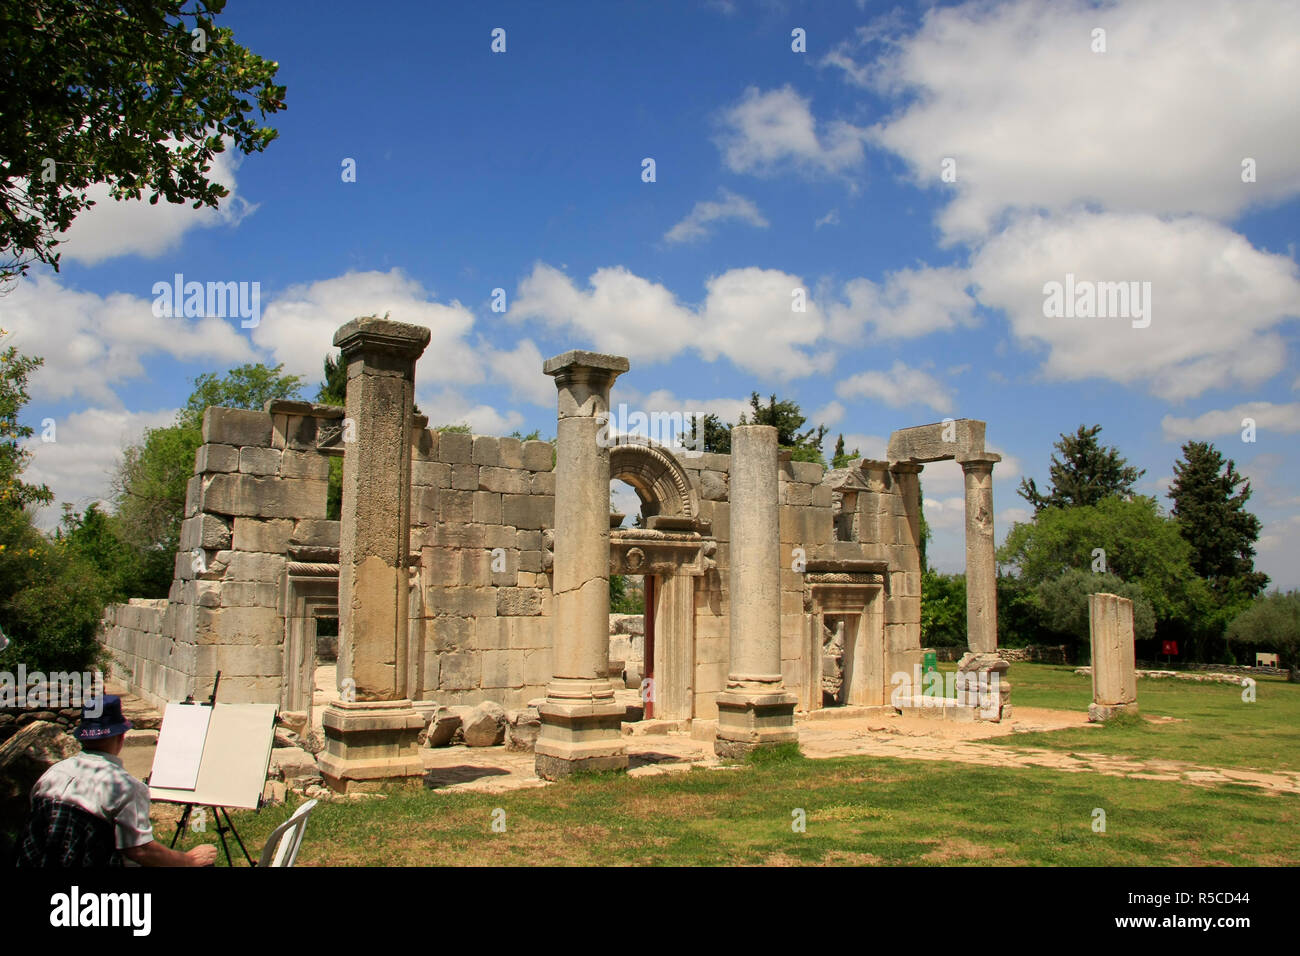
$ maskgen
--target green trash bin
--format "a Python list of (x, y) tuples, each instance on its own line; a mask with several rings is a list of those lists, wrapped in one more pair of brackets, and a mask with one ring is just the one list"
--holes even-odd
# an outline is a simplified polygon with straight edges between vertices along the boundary
[(922, 668), (923, 676), (928, 673), (937, 671), (937, 655), (935, 651), (931, 650), (927, 650), (923, 652), (923, 661)]

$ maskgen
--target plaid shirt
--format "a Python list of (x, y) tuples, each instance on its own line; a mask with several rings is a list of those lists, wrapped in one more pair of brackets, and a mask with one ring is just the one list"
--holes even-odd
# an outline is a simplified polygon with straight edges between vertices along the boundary
[(96, 751), (86, 751), (54, 765), (38, 780), (31, 793), (32, 811), (27, 835), (18, 855), (30, 865), (45, 866), (122, 865), (120, 850), (145, 845), (153, 840), (148, 787), (125, 770), (119, 757)]
[(26, 833), (18, 849), (17, 862), (18, 867), (55, 867), (70, 868), (123, 866), (123, 860), (116, 847), (115, 828), (111, 821), (98, 817), (75, 805), (43, 798), (34, 799)]

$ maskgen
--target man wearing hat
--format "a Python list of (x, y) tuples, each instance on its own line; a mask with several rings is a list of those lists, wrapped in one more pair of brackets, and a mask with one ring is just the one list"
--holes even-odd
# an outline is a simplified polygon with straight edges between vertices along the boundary
[(18, 850), (19, 866), (73, 867), (122, 865), (122, 858), (141, 866), (210, 866), (216, 862), (216, 845), (204, 844), (186, 852), (175, 851), (154, 840), (150, 817), (148, 786), (125, 770), (120, 755), (131, 723), (123, 717), (120, 697), (106, 694), (102, 698), (86, 702), (81, 722), (75, 734), (82, 745), (82, 753), (51, 766), (33, 787), (28, 831)]

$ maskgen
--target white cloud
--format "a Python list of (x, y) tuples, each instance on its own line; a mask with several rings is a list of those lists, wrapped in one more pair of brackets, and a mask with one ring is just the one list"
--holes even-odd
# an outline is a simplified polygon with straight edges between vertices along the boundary
[(902, 407), (914, 404), (922, 404), (944, 414), (952, 410), (954, 403), (951, 393), (940, 381), (928, 373), (908, 366), (901, 361), (896, 361), (888, 372), (873, 370), (859, 372), (836, 384), (836, 394), (845, 399), (869, 399), (882, 402), (892, 407)]
[(1275, 404), (1261, 401), (1240, 404), (1228, 409), (1208, 411), (1194, 418), (1165, 415), (1161, 421), (1164, 438), (1169, 441), (1192, 439), (1203, 439), (1226, 436), (1238, 437), (1243, 429), (1243, 419), (1250, 418), (1255, 422), (1257, 437), (1269, 431), (1285, 434), (1300, 432), (1300, 403)]
[(838, 209), (833, 208), (824, 215), (815, 221), (814, 226), (817, 230), (825, 225), (838, 225), (840, 221), (839, 216)]
[(832, 400), (825, 405), (811, 412), (808, 417), (808, 421), (812, 426), (821, 425), (832, 426), (843, 418), (846, 410), (843, 404), (836, 400)]
[(484, 343), (480, 347), (484, 362), (491, 371), (490, 379), (494, 384), (508, 389), (511, 397), (544, 407), (556, 407), (557, 393), (554, 379), (544, 373), (542, 369), (544, 358), (535, 343), (530, 339), (523, 339), (518, 342), (513, 350), (500, 350)]
[(832, 301), (827, 304), (828, 335), (832, 340), (845, 343), (858, 343), (865, 325), (870, 325), (879, 336), (887, 338), (910, 338), (977, 324), (974, 314), (975, 300), (966, 290), (971, 280), (966, 270), (954, 267), (903, 269), (886, 275), (883, 286), (864, 278), (851, 279), (843, 285), (842, 294), (847, 301)]
[(61, 516), (61, 503), (70, 502), (79, 513), (95, 501), (104, 501), (110, 492), (110, 478), (126, 445), (138, 442), (147, 428), (167, 426), (174, 422), (176, 409), (135, 412), (94, 407), (82, 410), (54, 420), (54, 442), (42, 441), (43, 427), (36, 427), (36, 434), (24, 444), (33, 455), (23, 478), (30, 483), (48, 485), (56, 496), (55, 505), (40, 510), (37, 521), (45, 528), (54, 528)]
[[(143, 194), (143, 198), (119, 201), (112, 199), (108, 185), (96, 184), (86, 190), (86, 196), (96, 204), (79, 214), (56, 248), (64, 258), (92, 265), (111, 258), (134, 254), (149, 257), (157, 256), (175, 247), (189, 230), (220, 225), (234, 226), (255, 210), (237, 191), (235, 172), (241, 157), (229, 149), (225, 152), (216, 154), (206, 177), (230, 190), (217, 209), (206, 207), (194, 209), (192, 203), (173, 204), (160, 197), (157, 204), (148, 203), (148, 189)], [(210, 276), (202, 280), (225, 281), (236, 277)]]
[[(918, 32), (896, 40), (870, 71), (879, 92), (908, 99), (906, 107), (871, 129), (873, 139), (908, 162), (916, 182), (953, 190), (955, 196), (939, 218), (948, 239), (972, 239), (988, 233), (1002, 213), (1012, 209), (1063, 211), (1083, 201), (1121, 212), (1142, 211), (1230, 219), (1252, 204), (1276, 202), (1300, 192), (1300, 152), (1294, 148), (1294, 133), (1300, 123), (1300, 62), (1292, 39), (1300, 33), (1300, 6), (1284, 0), (1145, 0), (1110, 4), (1102, 9), (1081, 0), (1015, 0), (994, 5), (982, 2), (929, 9)], [(1258, 182), (1242, 183), (1242, 160), (1249, 156), (1258, 162)], [(1107, 52), (1091, 52), (1091, 30), (1106, 28)], [(956, 159), (956, 183), (940, 183), (941, 161)]]
[(800, 278), (780, 271), (753, 267), (731, 270), (707, 280), (705, 301), (697, 307), (682, 305), (666, 287), (636, 275), (622, 267), (601, 268), (590, 276), (588, 289), (580, 289), (565, 273), (540, 262), (521, 282), (508, 318), (512, 321), (538, 320), (548, 328), (572, 337), (601, 351), (627, 356), (634, 362), (662, 362), (692, 348), (710, 363), (724, 356), (740, 367), (769, 379), (785, 381), (830, 369), (835, 357), (829, 352), (812, 353), (806, 350), (820, 340), (825, 324), (819, 307), (807, 299), (805, 313), (792, 312), (794, 290), (807, 288)]
[[(1211, 388), (1256, 385), (1287, 368), (1286, 345), (1275, 327), (1300, 312), (1300, 268), (1289, 258), (1255, 249), (1244, 237), (1221, 225), (1198, 217), (1168, 221), (1146, 214), (1076, 212), (1053, 217), (1030, 216), (1019, 219), (975, 252), (971, 270), (981, 304), (1004, 310), (1021, 345), (1046, 346), (1047, 356), (1042, 372), (1047, 379), (1071, 381), (1097, 377), (1140, 387), (1172, 402), (1194, 397)], [(1136, 329), (1129, 318), (1045, 318), (1044, 283), (1065, 281), (1068, 273), (1085, 281), (1150, 282), (1150, 327)]]
[(725, 189), (720, 190), (720, 200), (697, 201), (689, 214), (666, 233), (664, 239), (671, 243), (691, 242), (705, 238), (710, 234), (709, 223), (731, 220), (737, 220), (759, 228), (767, 228), (769, 224), (752, 200)]
[(314, 381), (320, 379), (324, 355), (333, 353), (332, 337), (340, 326), (358, 316), (391, 314), (392, 320), (431, 328), (431, 341), (417, 364), (416, 381), (423, 384), (476, 384), (484, 380), (484, 368), (478, 352), (466, 338), (475, 323), (473, 312), (456, 300), (446, 304), (435, 301), (421, 283), (396, 268), (388, 272), (352, 272), (336, 277), (288, 288), (264, 307), (261, 322), (252, 332), (254, 343), (272, 353), (275, 363), (284, 363), (286, 371)]
[(823, 122), (820, 136), (808, 101), (788, 86), (762, 93), (756, 86), (748, 88), (738, 103), (722, 114), (717, 142), (727, 167), (734, 172), (768, 175), (790, 168), (806, 173), (821, 174), (839, 174), (859, 165), (863, 162), (865, 131), (844, 121)]
[(18, 281), (7, 295), (0, 297), (0, 326), (13, 334), (7, 341), (28, 356), (44, 357), (45, 365), (31, 376), (32, 397), (57, 400), (79, 395), (104, 406), (121, 404), (112, 386), (143, 376), (143, 361), (150, 356), (167, 356), (183, 362), (242, 363), (256, 360), (255, 351), (236, 323), (217, 318), (156, 317), (153, 313), (153, 299), (115, 292), (106, 296), (71, 290), (49, 274), (35, 274)]
[(430, 429), (445, 425), (468, 425), (474, 434), (491, 435), (504, 435), (519, 428), (525, 418), (519, 413), (512, 410), (502, 412), (485, 403), (476, 403), (458, 391), (448, 388), (432, 391), (419, 390), (417, 377), (417, 401), (420, 411), (428, 417)]

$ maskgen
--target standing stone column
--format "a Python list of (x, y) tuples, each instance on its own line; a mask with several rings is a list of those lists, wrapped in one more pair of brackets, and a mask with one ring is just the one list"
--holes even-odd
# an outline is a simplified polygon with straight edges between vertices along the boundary
[(1089, 708), (1089, 721), (1102, 722), (1120, 711), (1137, 710), (1136, 689), (1135, 648), (1132, 600), (1108, 593), (1096, 593), (1088, 595), (1094, 702)]
[(966, 692), (958, 698), (978, 707), (980, 716), (995, 721), (1010, 715), (1010, 686), (1004, 678), (1009, 666), (997, 655), (997, 621), (996, 556), (992, 486), (992, 469), (1002, 456), (993, 453), (981, 451), (956, 456), (965, 478), (967, 624), (969, 651), (958, 664), (959, 686)]
[(615, 701), (613, 684), (608, 679), (608, 638), (610, 542), (610, 455), (607, 434), (610, 389), (617, 376), (630, 368), (627, 358), (573, 349), (544, 361), (543, 372), (554, 377), (558, 393), (553, 581), (553, 676), (540, 709), (541, 727), (535, 747), (537, 776), (553, 780), (579, 770), (624, 770), (628, 763), (620, 726), (626, 709)]
[(348, 791), (387, 779), (423, 776), (417, 740), (424, 721), (405, 697), (409, 608), (410, 446), (415, 364), (430, 340), (430, 329), (371, 316), (356, 319), (339, 328), (333, 339), (347, 368), (339, 580), (340, 635), (338, 656), (340, 700), (331, 703), (322, 715), (327, 747), (320, 760), (322, 774), (333, 789)]
[(730, 664), (726, 689), (717, 697), (718, 723), (715, 752), (722, 757), (738, 757), (757, 747), (797, 741), (792, 714), (798, 698), (784, 689), (781, 662), (781, 576), (779, 514), (779, 488), (777, 431), (773, 426), (745, 425), (731, 428), (730, 529)]

